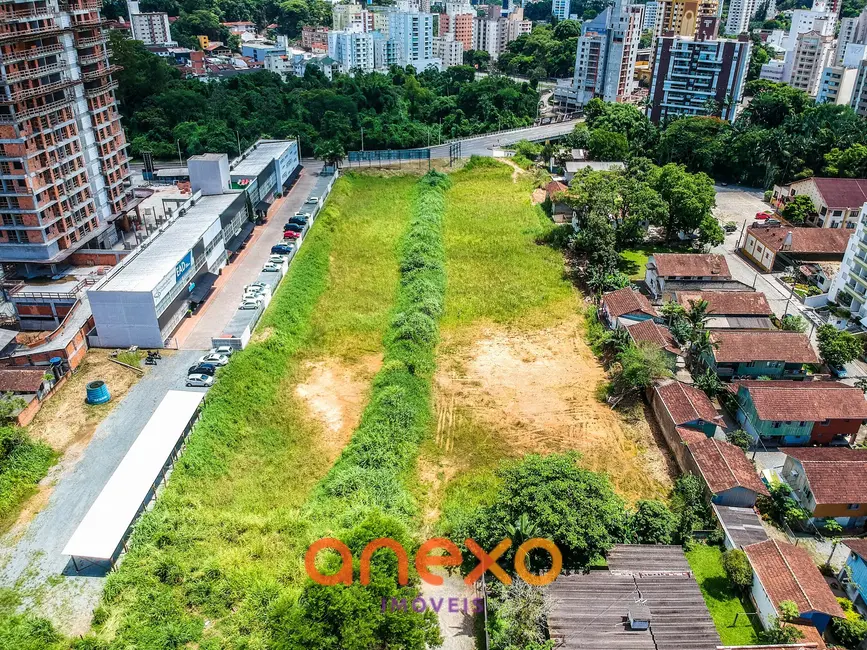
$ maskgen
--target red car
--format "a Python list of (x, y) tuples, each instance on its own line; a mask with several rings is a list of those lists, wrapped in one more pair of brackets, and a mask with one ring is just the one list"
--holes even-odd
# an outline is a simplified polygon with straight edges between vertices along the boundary
[(285, 231), (283, 234), (283, 239), (286, 240), (290, 239), (294, 240), (300, 238), (300, 234), (295, 232), (289, 231)]
[(774, 213), (765, 211), (766, 212), (760, 212), (756, 213), (755, 218), (755, 219), (760, 220), (764, 220), (768, 219), (774, 215), (772, 214)]

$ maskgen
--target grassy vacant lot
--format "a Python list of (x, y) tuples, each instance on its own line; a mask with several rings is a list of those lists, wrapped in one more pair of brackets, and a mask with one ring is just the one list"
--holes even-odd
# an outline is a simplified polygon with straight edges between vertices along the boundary
[(621, 252), (621, 258), (620, 269), (625, 273), (633, 280), (643, 280), (645, 274), (646, 266), (649, 256), (655, 253), (682, 252), (687, 252), (682, 249), (661, 245), (644, 244), (635, 248)]
[(378, 353), (397, 287), (397, 237), (406, 227), (414, 177), (362, 178), (341, 178), (263, 319), (254, 344), (235, 356), (208, 397), (202, 416), (168, 486), (153, 510), (143, 516), (135, 531), (132, 550), (106, 584), (103, 606), (96, 612), (97, 636), (115, 641), (113, 647), (173, 647), (187, 643), (197, 647), (264, 647), (270, 634), (267, 613), (271, 603), (294, 584), (303, 571), (300, 559), (306, 546), (304, 519), (299, 514), (314, 485), (326, 474), (336, 453), (325, 440), (317, 408), (311, 409), (297, 394), (298, 385), (309, 380), (311, 361), (326, 364)]
[(448, 191), (444, 233), (446, 250), (446, 302), (435, 387), (437, 419), (434, 435), (426, 444), (419, 467), (420, 491), (429, 533), (443, 515), (442, 527), (448, 530), (449, 517), (483, 499), (494, 489), (491, 471), (500, 461), (533, 452), (579, 450), (588, 469), (608, 471), (618, 491), (629, 499), (665, 496), (670, 488), (669, 470), (641, 413), (630, 423), (595, 398), (595, 387), (604, 380), (604, 372), (583, 340), (580, 296), (565, 275), (562, 253), (539, 242), (553, 226), (538, 207), (530, 205), (531, 183), (521, 175), (513, 181), (511, 168), (490, 161), (453, 173), (454, 186)]
[[(703, 594), (704, 598), (724, 645), (752, 645), (757, 643), (757, 635), (751, 619), (743, 614), (747, 612), (753, 613), (754, 609), (747, 599), (738, 596), (727, 577), (722, 565), (722, 551), (717, 547), (698, 544), (686, 554), (690, 565)], [(734, 625), (734, 620), (739, 613), (737, 625)]]

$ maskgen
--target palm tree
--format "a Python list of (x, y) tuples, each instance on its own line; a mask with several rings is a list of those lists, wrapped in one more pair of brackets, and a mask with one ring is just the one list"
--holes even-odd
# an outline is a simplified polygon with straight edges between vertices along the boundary
[(714, 350), (718, 348), (719, 344), (711, 339), (711, 334), (706, 330), (702, 329), (694, 332), (689, 344), (689, 353), (691, 364), (694, 369), (698, 367), (701, 359), (705, 354), (709, 354)]
[(689, 300), (689, 306), (684, 315), (686, 319), (694, 330), (704, 330), (705, 325), (709, 317), (709, 302), (703, 299), (697, 300)]

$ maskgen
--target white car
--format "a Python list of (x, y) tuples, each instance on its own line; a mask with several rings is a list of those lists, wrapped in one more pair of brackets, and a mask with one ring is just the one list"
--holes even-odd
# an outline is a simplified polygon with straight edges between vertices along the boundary
[(202, 357), (198, 360), (198, 363), (207, 363), (216, 365), (223, 366), (227, 365), (229, 361), (229, 357), (224, 355), (211, 353)]
[(257, 289), (265, 289), (268, 285), (264, 282), (255, 282), (243, 287), (246, 289), (244, 290)]
[(272, 254), (269, 258), (269, 262), (275, 264), (282, 265), (287, 258), (287, 256), (282, 255)]
[(234, 350), (231, 346), (220, 346), (211, 349), (209, 353), (210, 354), (220, 355), (224, 356), (229, 357), (233, 354)]
[(256, 299), (260, 300), (264, 299), (265, 290), (260, 288), (252, 288), (244, 291), (244, 299)]
[(281, 267), (276, 264), (269, 262), (264, 265), (263, 270), (263, 271), (268, 272), (277, 272), (281, 270)]
[(309, 196), (306, 202), (308, 204), (317, 204), (319, 201), (319, 197), (315, 196)]
[(188, 387), (209, 387), (213, 385), (215, 377), (203, 374), (191, 374), (187, 376), (186, 385)]
[(239, 310), (252, 310), (260, 308), (261, 302), (258, 300), (246, 299), (241, 302), (239, 306)]

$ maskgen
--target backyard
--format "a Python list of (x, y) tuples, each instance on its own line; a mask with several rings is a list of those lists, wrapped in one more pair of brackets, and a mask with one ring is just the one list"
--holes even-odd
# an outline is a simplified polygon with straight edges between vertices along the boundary
[(685, 554), (698, 583), (722, 641), (724, 645), (752, 645), (757, 643), (757, 632), (752, 623), (757, 617), (746, 615), (755, 611), (748, 599), (744, 597), (739, 597), (725, 573), (722, 563), (722, 551), (719, 547), (697, 544)]
[(621, 255), (620, 270), (628, 275), (631, 280), (643, 280), (645, 276), (646, 264), (651, 254), (658, 253), (689, 252), (682, 248), (673, 247), (661, 244), (643, 244), (633, 248), (622, 251)]

